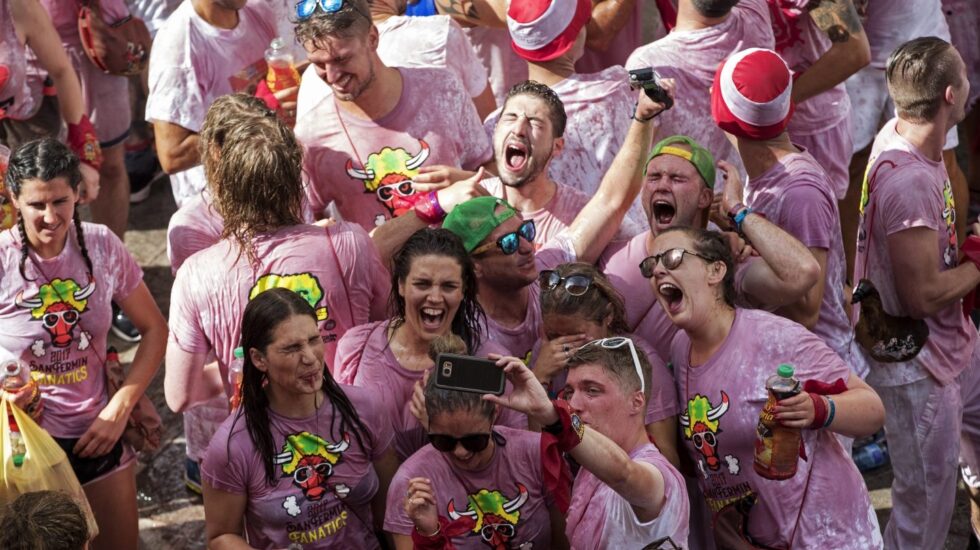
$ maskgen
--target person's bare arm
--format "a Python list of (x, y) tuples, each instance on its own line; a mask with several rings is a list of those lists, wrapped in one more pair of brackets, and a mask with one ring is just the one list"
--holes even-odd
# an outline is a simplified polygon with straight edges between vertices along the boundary
[(818, 320), (826, 280), (827, 250), (819, 248), (809, 248), (808, 251), (820, 266), (818, 279), (801, 298), (795, 302), (777, 309), (774, 313), (794, 321), (809, 329), (813, 328)]
[(940, 271), (936, 264), (937, 244), (938, 239), (935, 230), (924, 227), (915, 227), (897, 232), (886, 237), (898, 299), (909, 316), (918, 319), (929, 317), (959, 300), (980, 283), (980, 271), (973, 262), (967, 262), (952, 269)]
[(587, 33), (586, 44), (590, 49), (604, 52), (608, 49), (614, 39), (632, 18), (635, 8), (636, 0), (593, 0), (592, 15), (591, 19), (587, 26)]
[(164, 382), (165, 399), (169, 408), (176, 413), (183, 412), (193, 405), (221, 395), (224, 391), (220, 371), (217, 362), (207, 364), (207, 353), (191, 353), (183, 351), (175, 342), (171, 341), (167, 343)]
[(485, 120), (497, 107), (496, 100), (488, 81), (487, 85), (481, 93), (477, 96), (472, 98), (473, 102), (481, 121)]
[(199, 135), (179, 125), (154, 119), (153, 126), (157, 153), (161, 166), (166, 173), (172, 174), (189, 169), (201, 164)]
[(435, 4), (439, 14), (451, 16), (456, 22), (468, 27), (478, 26), (506, 28), (506, 21), (508, 5), (507, 0), (435, 0)]
[(239, 495), (213, 488), (205, 481), (202, 485), (204, 499), (205, 527), (207, 542), (209, 550), (249, 550), (253, 548), (244, 540), (244, 516), (249, 498), (245, 495)]
[[(379, 479), (379, 486), (377, 492), (372, 500), (371, 506), (375, 524), (374, 528), (377, 533), (383, 532), (383, 523), (385, 515), (387, 494), (392, 480), (400, 464), (393, 448), (389, 448), (379, 459), (374, 461), (373, 465)], [(386, 537), (390, 538), (390, 534), (386, 534)], [(393, 541), (389, 540), (389, 547)]]
[[(846, 436), (855, 438), (868, 436), (878, 431), (884, 423), (885, 410), (881, 400), (873, 388), (852, 372), (846, 382), (848, 389), (840, 394), (829, 396), (835, 402), (835, 414), (831, 424), (827, 429)], [(783, 425), (803, 429), (809, 429), (813, 422), (815, 413), (810, 395), (802, 391), (800, 394), (779, 402), (775, 411)], [(824, 400), (827, 406), (826, 397), (817, 397)]]
[(834, 87), (871, 62), (871, 56), (869, 43), (852, 0), (817, 0), (812, 2), (809, 14), (820, 29), (830, 38), (832, 45), (815, 63), (804, 71), (794, 82), (792, 94), (793, 101), (799, 103)]

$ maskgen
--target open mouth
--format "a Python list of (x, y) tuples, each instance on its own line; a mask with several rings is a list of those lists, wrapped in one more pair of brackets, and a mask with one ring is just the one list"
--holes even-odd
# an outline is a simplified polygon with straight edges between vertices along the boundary
[(668, 226), (672, 221), (676, 212), (674, 205), (664, 200), (654, 200), (652, 207), (652, 211), (654, 219), (660, 226)]
[(674, 313), (679, 312), (684, 295), (680, 288), (668, 282), (664, 282), (657, 287), (659, 294), (667, 301), (667, 309), (669, 313)]
[(425, 307), (420, 309), (420, 317), (421, 323), (424, 329), (432, 331), (436, 331), (440, 329), (446, 316), (446, 310), (437, 308)]
[(528, 149), (525, 144), (518, 142), (513, 142), (506, 145), (504, 153), (507, 168), (512, 171), (519, 172), (526, 166), (528, 158)]
[(312, 372), (306, 375), (301, 376), (301, 380), (309, 386), (315, 386), (318, 378), (323, 375), (317, 372)]

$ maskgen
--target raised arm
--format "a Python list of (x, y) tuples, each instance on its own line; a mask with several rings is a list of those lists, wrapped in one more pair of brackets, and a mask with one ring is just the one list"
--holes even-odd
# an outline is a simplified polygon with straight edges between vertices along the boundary
[(442, 15), (448, 15), (463, 26), (469, 27), (478, 26), (506, 28), (506, 21), (508, 5), (507, 0), (435, 0), (436, 10)]
[(941, 310), (957, 302), (980, 283), (980, 271), (973, 262), (967, 262), (952, 269), (940, 271), (936, 263), (938, 237), (935, 230), (925, 227), (914, 227), (893, 233), (886, 238), (899, 301), (910, 317), (921, 319), (932, 316)]
[(819, 59), (796, 79), (793, 85), (792, 97), (793, 101), (799, 103), (834, 87), (871, 62), (871, 56), (869, 43), (852, 0), (817, 0), (811, 3), (810, 15), (819, 28), (830, 38), (832, 45)]
[(591, 49), (599, 51), (606, 51), (617, 35), (632, 18), (637, 0), (593, 0), (592, 16), (587, 26), (587, 40), (586, 45)]
[[(579, 261), (594, 263), (608, 243), (618, 232), (626, 214), (642, 187), (644, 168), (643, 162), (649, 151), (653, 138), (656, 134), (656, 124), (652, 119), (665, 110), (665, 106), (650, 99), (644, 92), (640, 90), (635, 113), (624, 142), (595, 194), (569, 226), (567, 230)], [(662, 83), (673, 98), (674, 79), (662, 79)]]

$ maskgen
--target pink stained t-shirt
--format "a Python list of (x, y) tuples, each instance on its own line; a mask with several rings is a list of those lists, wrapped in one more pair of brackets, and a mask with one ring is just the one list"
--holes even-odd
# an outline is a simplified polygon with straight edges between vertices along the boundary
[(260, 234), (253, 240), (259, 263), (258, 270), (253, 269), (244, 253), (239, 256), (238, 244), (226, 239), (190, 257), (177, 272), (171, 296), (169, 345), (175, 345), (187, 353), (215, 352), (223, 378), (227, 380), (227, 369), (240, 342), (241, 318), (251, 297), (271, 288), (282, 287), (295, 291), (306, 299), (315, 310), (328, 362), (334, 355), (338, 340), (351, 328), (367, 322), (373, 301), (382, 299), (375, 295), (373, 279), (385, 271), (370, 240), (361, 228), (349, 223), (339, 223), (328, 230), (310, 225), (300, 225), (282, 228), (270, 234)]
[[(898, 316), (909, 315), (898, 296), (895, 278), (901, 276), (892, 270), (887, 237), (908, 229), (925, 228), (936, 232), (935, 262), (941, 272), (958, 266), (958, 244), (955, 226), (955, 208), (951, 184), (943, 161), (932, 161), (896, 131), (897, 118), (886, 123), (876, 137), (871, 153), (865, 193), (870, 192), (870, 202), (864, 205), (855, 264), (855, 279), (870, 279), (878, 290), (885, 312)], [(969, 360), (977, 338), (977, 332), (962, 312), (961, 303), (957, 300), (933, 315), (924, 319), (929, 329), (929, 337), (921, 351), (912, 361), (881, 366), (869, 359), (874, 367), (869, 378), (877, 384), (891, 386), (908, 383), (922, 377), (923, 369), (944, 386), (955, 379), (970, 364)]]
[(672, 345), (672, 356), (682, 408), (681, 439), (690, 458), (697, 463), (697, 480), (716, 522), (739, 522), (743, 518), (732, 504), (753, 494), (757, 500), (748, 512), (747, 531), (760, 543), (776, 547), (855, 549), (882, 548), (881, 535), (865, 484), (849, 453), (842, 448), (833, 432), (826, 430), (801, 430), (807, 458), (799, 461), (796, 476), (779, 482), (760, 477), (753, 468), (758, 416), (767, 398), (766, 381), (782, 363), (793, 364), (798, 381), (818, 380), (829, 384), (840, 378), (847, 382), (851, 369), (821, 339), (794, 322), (759, 310), (736, 309), (734, 322), (725, 341), (705, 364), (692, 368), (689, 364), (691, 343), (687, 334), (680, 330)]
[(123, 302), (142, 282), (143, 271), (121, 241), (103, 225), (83, 223), (85, 243), (94, 269), (91, 278), (79, 247), (74, 226), (70, 228), (65, 248), (55, 257), (44, 260), (31, 251), (25, 264), (26, 281), (19, 273), (22, 245), (16, 228), (0, 233), (0, 299), (0, 348), (6, 349), (30, 366), (33, 378), (40, 386), (45, 411), (39, 425), (56, 438), (78, 438), (87, 430), (108, 401), (105, 383), (104, 362), (112, 314), (111, 301)]
[(670, 344), (678, 329), (673, 324), (660, 305), (649, 279), (642, 276), (638, 265), (649, 255), (647, 244), (651, 233), (645, 232), (623, 243), (613, 243), (603, 253), (599, 260), (598, 265), (615, 287), (624, 297), (627, 322), (634, 333), (650, 344), (663, 361), (669, 361)]
[[(337, 379), (341, 383), (372, 389), (374, 395), (383, 396), (380, 400), (386, 416), (392, 423), (395, 433), (395, 449), (399, 459), (404, 460), (426, 444), (425, 431), (409, 407), (415, 383), (423, 380), (424, 372), (407, 369), (398, 361), (389, 344), (388, 332), (390, 320), (361, 325), (347, 332), (338, 344), (334, 363), (338, 372)], [(527, 427), (526, 417), (509, 409), (503, 409), (497, 424), (522, 429)], [(507, 356), (507, 351), (485, 337), (480, 347), (473, 355), (485, 358), (489, 352)]]
[(382, 457), (392, 445), (392, 429), (371, 395), (361, 389), (341, 386), (369, 433), (361, 434), (362, 446), (353, 432), (341, 432), (339, 415), (327, 400), (313, 416), (299, 419), (284, 417), (269, 409), (269, 428), (272, 434), (275, 455), (265, 460), (272, 460), (277, 483), (267, 484), (264, 462), (247, 429), (244, 415), (233, 415), (226, 419), (216, 434), (201, 465), (201, 480), (217, 490), (248, 497), (244, 517), (246, 538), (252, 548), (275, 548), (298, 547), (316, 549), (381, 548), (374, 534), (371, 502), (379, 489), (379, 479), (372, 463)]
[(35, 112), (36, 102), (27, 80), (27, 69), (28, 63), (24, 46), (17, 35), (10, 8), (10, 0), (0, 0), (0, 67), (6, 70), (5, 80), (0, 83), (0, 121), (4, 118), (23, 119), (28, 118)]
[(373, 121), (345, 113), (336, 103), (332, 89), (317, 75), (312, 64), (304, 74), (298, 99), (296, 136), (306, 149), (304, 165), (310, 180), (306, 194), (314, 214), (320, 217), (331, 202), (335, 202), (341, 216), (370, 230), (388, 219), (406, 212), (414, 203), (414, 190), (409, 183), (421, 167), (442, 164), (474, 170), (492, 158), (492, 148), (483, 131), (473, 102), (460, 83), (443, 69), (429, 68), (399, 68), (403, 81), (402, 95), (392, 111), (378, 120)]
[(511, 48), (509, 31), (505, 28), (496, 28), (481, 26), (477, 26), (463, 29), (473, 48), (488, 74), (497, 105), (502, 105), (507, 94), (511, 87), (523, 81), (528, 79), (528, 67), (527, 62), (518, 56)]
[[(727, 160), (743, 171), (740, 156), (711, 118), (710, 91), (718, 65), (734, 53), (751, 47), (773, 48), (773, 41), (769, 12), (765, 0), (741, 0), (732, 10), (728, 18), (718, 25), (696, 30), (673, 30), (666, 37), (639, 48), (626, 61), (626, 69), (653, 67), (663, 78), (674, 78), (679, 92), (674, 107), (657, 118), (660, 122), (657, 136), (687, 135), (712, 152), (715, 158)], [(721, 186), (723, 179), (720, 170), (715, 182)]]
[[(583, 55), (575, 64), (576, 73), (597, 73), (616, 65), (623, 66), (631, 53), (637, 48), (644, 44), (643, 31), (644, 24), (648, 17), (645, 0), (636, 0), (633, 11), (625, 25), (611, 40), (606, 51), (599, 51), (586, 47)], [(655, 9), (651, 3), (650, 8)]]
[(552, 548), (552, 538), (549, 508), (554, 506), (552, 497), (545, 487), (541, 463), (541, 434), (498, 426), (493, 429), (506, 439), (506, 445), (496, 447), (490, 463), (480, 471), (465, 471), (457, 469), (444, 454), (428, 444), (402, 464), (392, 481), (388, 494), (384, 531), (396, 534), (410, 535), (415, 527), (403, 508), (409, 480), (418, 476), (431, 480), (435, 496), (438, 515), (453, 520), (466, 514), (477, 522), (471, 532), (450, 539), (457, 550), (484, 550), (492, 543), (483, 538), (483, 534), (491, 535), (498, 544), (492, 548)]
[[(267, 68), (263, 53), (276, 34), (276, 22), (272, 5), (267, 2), (250, 2), (239, 11), (239, 25), (233, 29), (215, 28), (197, 15), (192, 2), (184, 2), (171, 15), (156, 35), (151, 54), (149, 73), (149, 90), (145, 116), (147, 121), (160, 121), (177, 125), (195, 133), (199, 133), (209, 107), (217, 97), (239, 91), (252, 91), (260, 79), (265, 77)], [(203, 167), (199, 165), (171, 175), (171, 183), (178, 207), (187, 199), (203, 190), (206, 185)]]
[(195, 253), (208, 248), (221, 240), (221, 234), (223, 230), (223, 219), (213, 204), (213, 200), (209, 192), (206, 188), (200, 193), (189, 198), (184, 203), (174, 214), (168, 223), (167, 238), (167, 252), (171, 265), (171, 271), (175, 275), (185, 260)]
[[(81, 51), (82, 46), (78, 28), (78, 14), (81, 3), (76, 1), (56, 0), (40, 0), (41, 5), (46, 9), (55, 28), (64, 44)], [(130, 13), (125, 0), (100, 0), (99, 7), (102, 12), (102, 20), (109, 24), (115, 23), (127, 17)]]
[(614, 550), (630, 548), (639, 549), (662, 537), (669, 537), (680, 549), (688, 546), (689, 524), (689, 501), (684, 479), (674, 466), (665, 458), (653, 444), (645, 443), (629, 452), (631, 460), (651, 465), (661, 472), (664, 482), (665, 498), (663, 507), (658, 517), (648, 522), (639, 522), (632, 507), (628, 501), (584, 468), (580, 471), (574, 482), (571, 503), (567, 516), (566, 533), (573, 550)]
[(831, 190), (826, 174), (813, 157), (804, 150), (799, 153), (789, 154), (780, 159), (760, 177), (750, 179), (746, 184), (745, 203), (752, 209), (765, 215), (767, 219), (793, 236), (808, 248), (822, 249), (826, 251), (825, 282), (818, 320), (813, 330), (861, 376), (867, 374), (867, 365), (856, 343), (846, 308), (844, 292), (846, 263), (844, 255), (837, 201)]
[(459, 24), (446, 14), (426, 17), (392, 16), (376, 24), (380, 35), (378, 53), (385, 65), (403, 67), (432, 67), (446, 69), (457, 77), (470, 97), (478, 97), (489, 85), (488, 74)]

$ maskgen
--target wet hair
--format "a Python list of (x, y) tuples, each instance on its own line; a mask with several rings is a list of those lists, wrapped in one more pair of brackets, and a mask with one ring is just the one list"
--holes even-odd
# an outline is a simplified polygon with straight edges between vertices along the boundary
[[(65, 145), (52, 138), (43, 138), (22, 144), (10, 156), (4, 183), (14, 198), (19, 198), (24, 183), (29, 180), (36, 180), (45, 183), (58, 178), (65, 178), (72, 191), (77, 192), (82, 179), (77, 156)], [(80, 250), (90, 275), (95, 271), (87, 249), (81, 220), (76, 207), (73, 213), (73, 221), (76, 231), (76, 236)], [(30, 245), (22, 215), (18, 212), (17, 226), (22, 245), (19, 266), (20, 276), (26, 280), (25, 267)]]
[(944, 99), (947, 86), (960, 86), (962, 82), (954, 49), (948, 42), (936, 37), (920, 37), (900, 45), (889, 57), (886, 66), (886, 74), (889, 92), (901, 117), (913, 121), (927, 121), (936, 116)]
[[(493, 419), (496, 410), (493, 404), (482, 399), (481, 394), (440, 388), (435, 386), (436, 377), (433, 372), (429, 377), (424, 389), (426, 411), (430, 419), (438, 415), (462, 410), (475, 412), (489, 420)], [(437, 338), (430, 343), (429, 354), (433, 361), (442, 353), (448, 353), (464, 355), (469, 354), (466, 345), (458, 335), (448, 334)]]
[[(640, 390), (640, 381), (637, 376), (629, 346), (624, 343), (620, 348), (605, 348), (598, 344), (586, 345), (575, 351), (569, 358), (566, 364), (570, 371), (578, 366), (587, 365), (597, 365), (601, 367), (613, 377), (627, 395)], [(651, 391), (650, 376), (652, 369), (651, 365), (644, 351), (638, 347), (633, 343), (644, 379), (644, 401), (648, 400)]]
[(275, 116), (275, 112), (269, 109), (262, 100), (244, 93), (234, 93), (218, 97), (211, 105), (208, 110), (200, 132), (200, 155), (202, 159), (211, 156), (217, 157), (224, 143), (227, 133), (236, 126), (244, 118), (255, 116)]
[(692, 0), (692, 3), (697, 12), (706, 17), (716, 18), (725, 16), (732, 10), (734, 6), (738, 4), (739, 0)]
[(311, 41), (315, 46), (320, 47), (324, 39), (334, 37), (347, 39), (366, 35), (373, 25), (370, 15), (369, 3), (365, 0), (344, 0), (339, 10), (332, 13), (326, 13), (321, 8), (317, 7), (308, 19), (301, 21), (294, 21), (295, 25), (294, 29), (296, 39), (301, 45)]
[(21, 494), (7, 506), (0, 521), (0, 548), (7, 550), (82, 550), (90, 537), (86, 518), (78, 504), (67, 494), (56, 491), (46, 490)]
[[(275, 447), (270, 425), (268, 396), (263, 388), (268, 376), (258, 369), (251, 360), (250, 350), (255, 349), (265, 354), (279, 325), (293, 316), (308, 316), (316, 323), (316, 314), (305, 299), (294, 292), (283, 288), (273, 288), (258, 295), (246, 306), (241, 325), (241, 347), (245, 350), (242, 386), (242, 402), (233, 422), (244, 416), (248, 432), (263, 461), (267, 484), (273, 485), (278, 481), (273, 460), (278, 451)], [(350, 400), (325, 367), (322, 389), (331, 408), (332, 415), (328, 434), (334, 434), (339, 414), (339, 433), (352, 433), (360, 447), (366, 451), (365, 440), (373, 446), (373, 439)], [(230, 435), (228, 445), (230, 454)], [(234, 433), (234, 426), (229, 433)]]
[(567, 115), (562, 101), (554, 90), (548, 86), (533, 80), (527, 80), (514, 85), (508, 92), (503, 103), (504, 107), (512, 97), (520, 95), (526, 95), (534, 97), (546, 103), (549, 108), (554, 138), (559, 138), (563, 136), (567, 121)]
[[(243, 109), (245, 102), (239, 98), (232, 98), (225, 101), (219, 100), (209, 111), (207, 121), (213, 124), (205, 127), (208, 143), (214, 143), (202, 157), (205, 173), (214, 198), (214, 204), (224, 221), (222, 238), (233, 238), (253, 265), (258, 263), (252, 241), (257, 234), (273, 231), (281, 227), (300, 224), (302, 219), (303, 184), (302, 179), (302, 149), (290, 128), (267, 109), (252, 105), (256, 109), (250, 113)], [(218, 115), (235, 110), (239, 116), (217, 123)]]
[(442, 256), (454, 259), (460, 266), (462, 274), (462, 300), (451, 324), (451, 332), (459, 336), (465, 344), (468, 350), (478, 350), (482, 343), (482, 335), (486, 322), (486, 316), (477, 299), (477, 288), (476, 277), (472, 259), (465, 249), (459, 237), (450, 231), (442, 228), (423, 228), (416, 232), (405, 242), (392, 259), (392, 289), (390, 297), (389, 308), (393, 313), (392, 327), (396, 328), (404, 323), (406, 308), (404, 297), (399, 294), (398, 289), (399, 283), (406, 281), (414, 260), (422, 256), (431, 255)]
[(662, 231), (658, 236), (673, 232), (681, 232), (693, 240), (693, 251), (705, 258), (707, 262), (723, 262), (726, 268), (726, 272), (721, 285), (721, 297), (728, 306), (734, 307), (736, 295), (736, 291), (734, 283), (735, 269), (734, 258), (730, 247), (719, 232), (690, 227), (670, 227)]
[(606, 318), (611, 315), (611, 321), (608, 328), (611, 334), (627, 334), (630, 330), (625, 318), (625, 306), (623, 297), (600, 270), (592, 264), (578, 262), (561, 264), (553, 270), (563, 278), (574, 275), (581, 275), (591, 278), (592, 282), (586, 293), (580, 296), (573, 296), (565, 290), (563, 282), (549, 291), (542, 287), (540, 297), (542, 315), (552, 314), (577, 316), (601, 325)]

